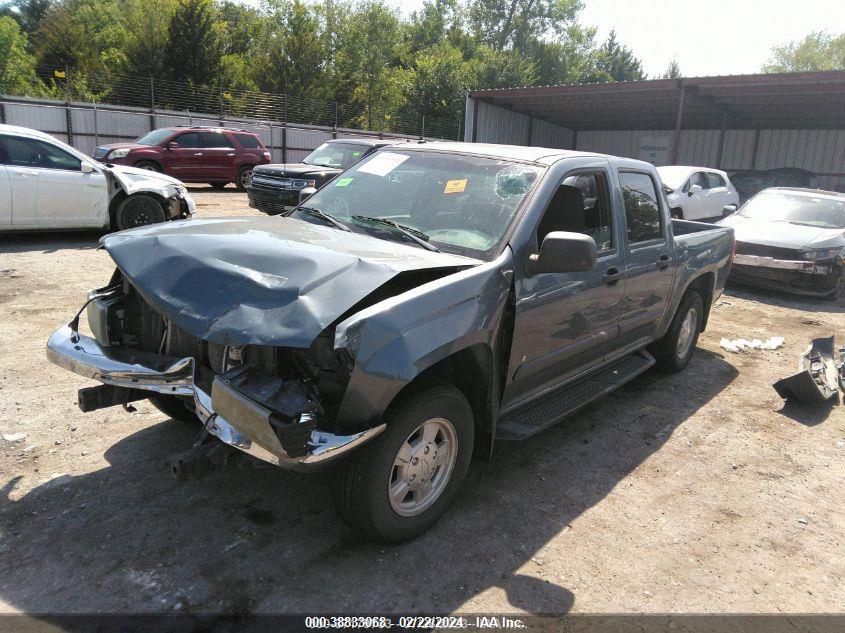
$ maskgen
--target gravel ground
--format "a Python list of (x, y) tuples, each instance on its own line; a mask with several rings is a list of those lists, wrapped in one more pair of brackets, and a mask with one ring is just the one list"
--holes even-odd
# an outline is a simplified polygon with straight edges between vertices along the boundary
[[(785, 407), (770, 384), (793, 371), (809, 338), (836, 333), (845, 345), (845, 302), (833, 303), (731, 289), (714, 308), (710, 325), (688, 370), (668, 378), (650, 372), (562, 424), (522, 443), (499, 443), (491, 462), (476, 462), (454, 508), (428, 533), (409, 544), (387, 547), (358, 541), (332, 512), (327, 475), (303, 476), (274, 469), (230, 466), (197, 481), (177, 483), (163, 466), (168, 455), (189, 447), (198, 429), (169, 420), (143, 401), (133, 414), (114, 408), (83, 415), (75, 405), (76, 390), (91, 383), (46, 362), (43, 349), (50, 332), (77, 311), (87, 290), (106, 281), (113, 267), (92, 233), (0, 236), (0, 328), (5, 342), (0, 359), (0, 433), (0, 478), (0, 612), (344, 612), (348, 611), (503, 612), (845, 612), (845, 513), (845, 418), (842, 407)], [(194, 188), (201, 217), (250, 213), (243, 194)], [(732, 354), (719, 349), (720, 337), (765, 338), (776, 334), (787, 338), (783, 349)]]

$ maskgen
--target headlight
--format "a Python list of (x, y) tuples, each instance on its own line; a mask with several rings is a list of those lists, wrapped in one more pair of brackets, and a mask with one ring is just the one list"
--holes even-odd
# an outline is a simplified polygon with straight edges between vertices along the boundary
[(802, 252), (802, 257), (807, 260), (813, 261), (834, 259), (840, 256), (843, 250), (839, 248), (831, 248), (833, 249), (810, 250)]
[(111, 151), (106, 157), (112, 159), (117, 159), (126, 157), (130, 151), (130, 148), (124, 148), (120, 149), (116, 149)]

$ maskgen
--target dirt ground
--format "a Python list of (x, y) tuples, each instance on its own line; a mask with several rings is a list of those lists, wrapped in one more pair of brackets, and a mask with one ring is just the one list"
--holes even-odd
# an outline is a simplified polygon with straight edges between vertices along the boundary
[[(389, 547), (359, 542), (334, 514), (328, 490), (329, 475), (298, 475), (271, 468), (229, 467), (200, 480), (180, 483), (171, 479), (164, 466), (167, 456), (189, 447), (199, 429), (167, 419), (144, 401), (130, 414), (117, 407), (83, 415), (75, 405), (77, 388), (94, 384), (46, 362), (43, 345), (54, 328), (72, 318), (88, 289), (104, 284), (113, 268), (93, 233), (0, 236), (0, 432), (13, 440), (0, 439), (0, 612), (373, 612), (817, 612), (845, 612), (845, 415), (842, 407), (785, 407), (770, 383), (793, 372), (809, 338), (836, 333), (845, 345), (845, 305), (731, 289), (715, 307), (694, 359), (683, 373), (667, 377), (650, 372), (559, 426), (522, 443), (498, 443), (492, 462), (475, 462), (455, 507), (428, 533), (411, 543)], [(244, 194), (195, 189), (200, 217), (249, 213)], [(720, 350), (721, 337), (765, 338), (776, 334), (787, 338), (783, 349), (735, 354)]]

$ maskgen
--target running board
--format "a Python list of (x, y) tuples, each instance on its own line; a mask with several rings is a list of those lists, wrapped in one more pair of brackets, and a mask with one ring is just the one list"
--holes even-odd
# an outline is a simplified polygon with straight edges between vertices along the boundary
[(527, 438), (555, 424), (594, 400), (615, 390), (636, 377), (654, 365), (655, 359), (644, 349), (621, 358), (595, 372), (566, 385), (533, 401), (524, 407), (507, 415), (499, 420), (496, 430), (496, 437), (500, 439), (514, 440)]

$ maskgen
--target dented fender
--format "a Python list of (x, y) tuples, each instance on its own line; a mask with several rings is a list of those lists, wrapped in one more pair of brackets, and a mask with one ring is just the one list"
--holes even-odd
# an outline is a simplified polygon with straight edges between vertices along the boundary
[(513, 253), (508, 247), (496, 260), (428, 283), (373, 305), (338, 324), (335, 335), (335, 350), (347, 350), (355, 364), (339, 410), (338, 421), (343, 424), (366, 427), (376, 424), (397, 394), (417, 376), (436, 363), (464, 349), (481, 344), (493, 351), (504, 310), (512, 288), (513, 270)]

